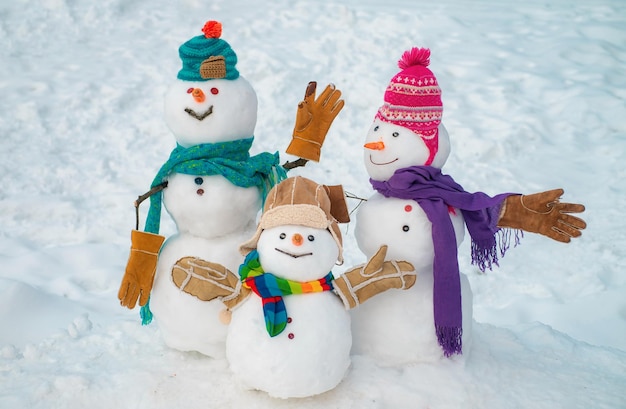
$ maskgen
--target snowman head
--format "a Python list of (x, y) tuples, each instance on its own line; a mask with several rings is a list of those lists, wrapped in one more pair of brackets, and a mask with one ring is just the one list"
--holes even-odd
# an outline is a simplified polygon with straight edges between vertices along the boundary
[(185, 147), (206, 143), (224, 142), (252, 137), (257, 120), (257, 97), (253, 88), (236, 70), (237, 56), (228, 43), (220, 38), (222, 30), (221, 23), (209, 20), (202, 29), (204, 34), (194, 37), (179, 47), (179, 54), (183, 64), (175, 82), (168, 88), (165, 98), (165, 119), (168, 126), (175, 136), (179, 144)]
[(259, 260), (264, 270), (282, 278), (297, 281), (311, 281), (324, 277), (334, 266), (339, 256), (340, 247), (329, 230), (299, 225), (283, 225), (265, 229), (260, 234), (257, 244), (257, 249), (259, 256)]
[[(280, 240), (281, 233), (285, 233), (284, 240), (290, 239), (291, 245), (286, 241), (285, 247), (275, 246), (285, 251), (283, 255), (294, 260), (301, 259), (300, 254), (309, 253), (303, 246), (305, 239), (310, 241), (306, 248), (318, 245), (313, 243), (317, 240), (324, 244), (329, 236), (333, 241), (335, 250), (326, 252), (333, 255), (333, 259), (341, 263), (343, 259), (342, 252), (342, 238), (338, 223), (346, 223), (350, 220), (342, 186), (331, 186), (321, 185), (309, 179), (299, 176), (286, 179), (278, 184), (268, 193), (261, 218), (254, 236), (248, 241), (240, 246), (241, 253), (245, 255), (257, 247), (263, 264), (262, 248), (258, 247), (261, 238), (265, 232), (272, 233), (266, 236), (268, 241)], [(300, 240), (304, 240), (300, 246), (294, 244)], [(299, 234), (300, 238), (296, 238), (295, 233)], [(326, 245), (320, 245), (322, 250)], [(264, 264), (266, 271), (270, 271)], [(301, 276), (298, 280), (305, 280)], [(308, 240), (310, 235), (313, 240)]]
[[(379, 109), (367, 138), (365, 149), (365, 162), (369, 173), (370, 169), (378, 176), (403, 167), (424, 165), (442, 167), (449, 153), (449, 140), (441, 123), (443, 109), (440, 89), (436, 78), (427, 67), (430, 62), (430, 50), (422, 48), (412, 48), (404, 53), (398, 64), (401, 71), (391, 79), (384, 96), (384, 103)], [(373, 150), (379, 153), (390, 148), (395, 147), (396, 152), (387, 151), (382, 155), (380, 163), (392, 161), (383, 171), (368, 159)], [(398, 138), (402, 135), (413, 136), (414, 141), (407, 137)], [(381, 179), (370, 174), (375, 180), (385, 180), (389, 177)], [(395, 143), (388, 138), (396, 138)], [(389, 139), (387, 145), (383, 139)], [(388, 133), (390, 137), (381, 136)]]
[[(370, 178), (380, 181), (386, 181), (393, 175), (396, 170), (412, 166), (423, 165), (431, 156), (431, 152), (422, 139), (409, 129), (395, 124), (383, 121), (377, 118), (373, 123), (368, 132), (364, 149), (364, 161), (366, 169)], [(448, 133), (443, 124), (439, 124), (438, 130), (438, 148), (429, 166), (441, 168), (445, 163), (450, 153), (450, 142)]]

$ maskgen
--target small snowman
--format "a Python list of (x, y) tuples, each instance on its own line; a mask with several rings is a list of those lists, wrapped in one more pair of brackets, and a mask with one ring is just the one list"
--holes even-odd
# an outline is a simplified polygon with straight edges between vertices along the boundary
[(256, 232), (252, 238), (241, 246), (241, 252), (247, 254), (237, 276), (221, 265), (190, 257), (179, 260), (172, 272), (173, 280), (184, 293), (192, 294), (202, 300), (221, 300), (233, 311), (226, 341), (226, 353), (231, 370), (244, 387), (266, 391), (270, 396), (282, 398), (308, 397), (331, 390), (341, 382), (350, 364), (350, 353), (352, 341), (349, 309), (388, 289), (408, 289), (416, 282), (413, 267), (407, 262), (384, 261), (386, 249), (383, 245), (367, 264), (353, 268), (336, 278), (331, 271), (336, 262), (342, 263), (342, 239), (338, 224), (349, 220), (342, 186), (323, 186), (300, 176), (287, 179), (270, 191)]
[[(467, 351), (471, 337), (472, 311), (472, 295), (468, 280), (459, 270), (457, 250), (464, 237), (465, 225), (471, 238), (472, 261), (483, 271), (497, 264), (512, 239), (517, 243), (519, 230), (540, 233), (560, 242), (569, 242), (572, 237), (579, 237), (586, 224), (583, 220), (570, 214), (584, 211), (583, 205), (558, 202), (564, 191), (560, 189), (529, 195), (506, 193), (491, 197), (481, 192), (468, 193), (449, 176), (440, 172), (450, 153), (449, 135), (441, 122), (442, 114), (441, 92), (434, 74), (428, 69), (430, 50), (421, 48), (413, 48), (404, 53), (399, 63), (400, 72), (391, 79), (384, 96), (384, 103), (378, 111), (366, 138), (363, 160), (375, 193), (358, 208), (355, 233), (359, 247), (366, 256), (372, 255), (382, 243), (388, 245), (388, 258), (406, 260), (413, 264), (418, 274), (417, 285), (405, 292), (389, 291), (352, 312), (355, 353), (370, 355), (379, 362), (391, 365), (421, 362), (431, 362)], [(516, 233), (503, 228), (518, 229)], [(389, 326), (390, 318), (397, 324)]]
[[(172, 283), (171, 271), (175, 262), (185, 256), (196, 256), (236, 269), (243, 261), (237, 246), (255, 231), (257, 218), (265, 195), (277, 183), (286, 177), (285, 170), (280, 166), (278, 153), (250, 154), (257, 117), (257, 96), (251, 85), (236, 69), (237, 56), (228, 43), (221, 38), (222, 24), (209, 20), (202, 29), (203, 34), (192, 38), (179, 47), (182, 68), (165, 95), (165, 120), (176, 139), (177, 145), (154, 179), (150, 196), (150, 205), (144, 232), (135, 229), (131, 234), (131, 253), (118, 295), (122, 305), (133, 309), (139, 300), (144, 324), (148, 324), (154, 315), (165, 343), (173, 348), (185, 351), (198, 351), (212, 357), (224, 357), (227, 327), (221, 323), (220, 313), (223, 308), (221, 302), (203, 302), (181, 291)], [(310, 83), (304, 100), (299, 106), (294, 134), (301, 137), (296, 148), (289, 146), (295, 155), (311, 143), (307, 138), (322, 141), (334, 117), (343, 106), (343, 101), (339, 100), (341, 93), (330, 86), (320, 95), (322, 106), (315, 99), (315, 83)], [(159, 232), (162, 203), (176, 224), (177, 233), (166, 240)], [(305, 116), (307, 121), (304, 126), (301, 122)], [(320, 130), (319, 121), (325, 123)]]

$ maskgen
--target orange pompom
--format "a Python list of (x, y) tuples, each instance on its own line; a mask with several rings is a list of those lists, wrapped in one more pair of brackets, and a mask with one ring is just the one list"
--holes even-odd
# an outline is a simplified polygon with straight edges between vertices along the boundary
[(222, 32), (222, 25), (219, 21), (207, 21), (202, 29), (202, 31), (204, 34), (206, 38), (218, 38), (221, 36)]

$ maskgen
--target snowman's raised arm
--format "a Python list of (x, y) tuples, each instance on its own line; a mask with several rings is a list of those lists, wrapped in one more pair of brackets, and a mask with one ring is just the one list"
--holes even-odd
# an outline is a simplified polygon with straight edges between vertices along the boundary
[[(298, 105), (295, 124), (291, 142), (286, 151), (287, 153), (301, 158), (297, 161), (285, 163), (284, 168), (289, 169), (298, 166), (304, 166), (309, 159), (318, 163), (321, 155), (321, 148), (332, 123), (344, 106), (344, 102), (341, 98), (341, 92), (332, 84), (327, 85), (323, 92), (316, 98), (316, 89), (317, 83), (313, 81), (307, 85), (304, 98)], [(295, 166), (292, 165), (298, 162)]]
[(383, 245), (371, 259), (366, 264), (353, 268), (334, 280), (334, 286), (337, 293), (348, 310), (359, 305), (374, 296), (390, 289), (407, 289), (412, 287), (416, 281), (416, 273), (412, 264), (405, 261), (385, 261), (387, 246)]
[(206, 261), (196, 257), (184, 257), (176, 262), (172, 269), (172, 278), (176, 286), (182, 291), (194, 296), (203, 301), (210, 301), (217, 298), (221, 300), (227, 308), (231, 309), (235, 307), (250, 294), (250, 290), (242, 286), (241, 282), (238, 277), (224, 266), (220, 264)]
[(582, 213), (585, 209), (584, 205), (571, 203), (559, 202), (560, 197), (565, 193), (562, 188), (528, 195), (514, 195), (507, 197), (502, 206), (498, 222), (498, 227), (508, 227), (541, 234), (560, 242), (568, 243), (573, 238), (579, 237), (586, 226), (585, 220), (570, 214), (574, 213)]

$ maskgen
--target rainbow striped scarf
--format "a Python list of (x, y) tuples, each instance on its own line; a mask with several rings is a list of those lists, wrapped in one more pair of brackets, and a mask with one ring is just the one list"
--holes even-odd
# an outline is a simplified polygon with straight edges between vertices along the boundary
[(262, 299), (264, 317), (268, 334), (273, 337), (281, 333), (285, 328), (287, 324), (287, 314), (283, 296), (294, 294), (312, 293), (333, 290), (332, 280), (334, 279), (331, 271), (321, 279), (305, 282), (298, 282), (278, 277), (270, 273), (264, 271), (260, 263), (257, 250), (253, 250), (248, 255), (239, 269), (239, 275), (244, 286), (250, 289)]

